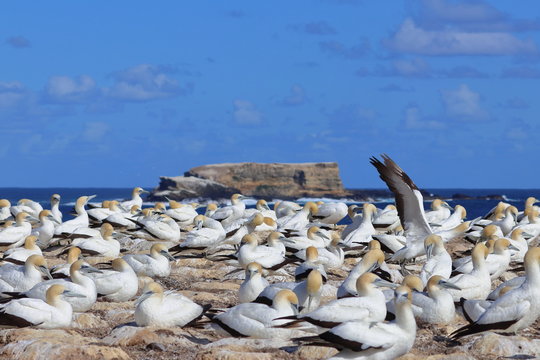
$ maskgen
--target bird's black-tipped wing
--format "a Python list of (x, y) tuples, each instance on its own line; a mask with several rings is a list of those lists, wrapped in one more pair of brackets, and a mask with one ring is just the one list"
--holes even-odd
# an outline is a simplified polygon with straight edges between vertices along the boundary
[(404, 229), (407, 234), (422, 236), (426, 236), (432, 233), (425, 217), (423, 206), (423, 198), (418, 188), (406, 173), (387, 155), (383, 154), (382, 157), (384, 163), (374, 157), (370, 158), (370, 162), (378, 171), (381, 179), (385, 182), (394, 195), (399, 218)]

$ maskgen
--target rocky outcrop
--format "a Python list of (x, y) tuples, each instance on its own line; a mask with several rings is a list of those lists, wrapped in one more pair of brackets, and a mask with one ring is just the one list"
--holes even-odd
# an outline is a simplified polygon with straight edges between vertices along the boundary
[(174, 200), (180, 200), (194, 198), (207, 198), (212, 199), (229, 197), (233, 194), (239, 192), (239, 190), (235, 188), (229, 187), (214, 181), (190, 176), (190, 177), (179, 176), (175, 177), (169, 177), (161, 176), (159, 186), (154, 189), (148, 197), (148, 200), (153, 201), (158, 201), (165, 200), (165, 197)]
[(185, 177), (195, 177), (214, 181), (231, 188), (236, 188), (244, 195), (270, 198), (274, 197), (287, 198), (310, 197), (341, 197), (347, 195), (340, 178), (338, 164), (333, 162), (324, 163), (272, 163), (268, 164), (260, 163), (229, 163), (199, 166), (191, 169), (185, 173)]

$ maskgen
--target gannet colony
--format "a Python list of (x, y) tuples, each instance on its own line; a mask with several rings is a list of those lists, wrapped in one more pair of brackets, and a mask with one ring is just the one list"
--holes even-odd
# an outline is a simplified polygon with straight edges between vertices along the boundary
[[(415, 183), (390, 157), (383, 155), (381, 160), (372, 157), (371, 162), (396, 199), (382, 210), (367, 202), (362, 207), (336, 202), (327, 203), (280, 201), (270, 206), (260, 199), (254, 209), (246, 209), (243, 194), (233, 194), (228, 205), (184, 203), (171, 200), (143, 208), (143, 188), (135, 187), (130, 201), (92, 203), (93, 194), (81, 194), (75, 205), (76, 217), (65, 222), (59, 208), (61, 194), (52, 194), (50, 211), (31, 199), (22, 199), (15, 204), (0, 199), (0, 242), (2, 257), (0, 268), (0, 358), (19, 359), (151, 359), (397, 359), (489, 359), (506, 358), (527, 359), (540, 356), (538, 321), (540, 313), (540, 249), (537, 244), (540, 227), (538, 200), (532, 197), (519, 209), (502, 201), (482, 218), (468, 219), (464, 206), (453, 207), (436, 198), (425, 212), (422, 195)], [(351, 225), (336, 225), (348, 215)]]

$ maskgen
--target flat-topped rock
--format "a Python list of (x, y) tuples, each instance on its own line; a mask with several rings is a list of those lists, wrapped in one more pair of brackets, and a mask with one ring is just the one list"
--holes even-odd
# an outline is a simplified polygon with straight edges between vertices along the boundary
[(231, 163), (204, 165), (190, 169), (185, 175), (214, 181), (229, 187), (238, 189), (244, 195), (260, 197), (278, 197), (287, 198), (310, 197), (335, 197), (346, 196), (347, 192), (345, 191), (340, 177), (338, 164), (334, 162), (308, 163), (253, 163)]

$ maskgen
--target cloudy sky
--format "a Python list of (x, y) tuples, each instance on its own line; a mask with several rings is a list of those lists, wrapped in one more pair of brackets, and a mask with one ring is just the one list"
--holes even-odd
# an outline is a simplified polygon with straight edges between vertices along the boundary
[(0, 186), (40, 186), (105, 187), (156, 186), (160, 175), (174, 176), (200, 164), (244, 161), (275, 162), (338, 161), (346, 187), (385, 187), (367, 161), (370, 156), (388, 152), (421, 187), (538, 188), (540, 137), (540, 4), (535, 0), (505, 1), (452, 1), (448, 0), (390, 1), (344, 0), (200, 1), (160, 1), (152, 6), (143, 1), (45, 2), (3, 4), (0, 13), (0, 158), (3, 164)]

